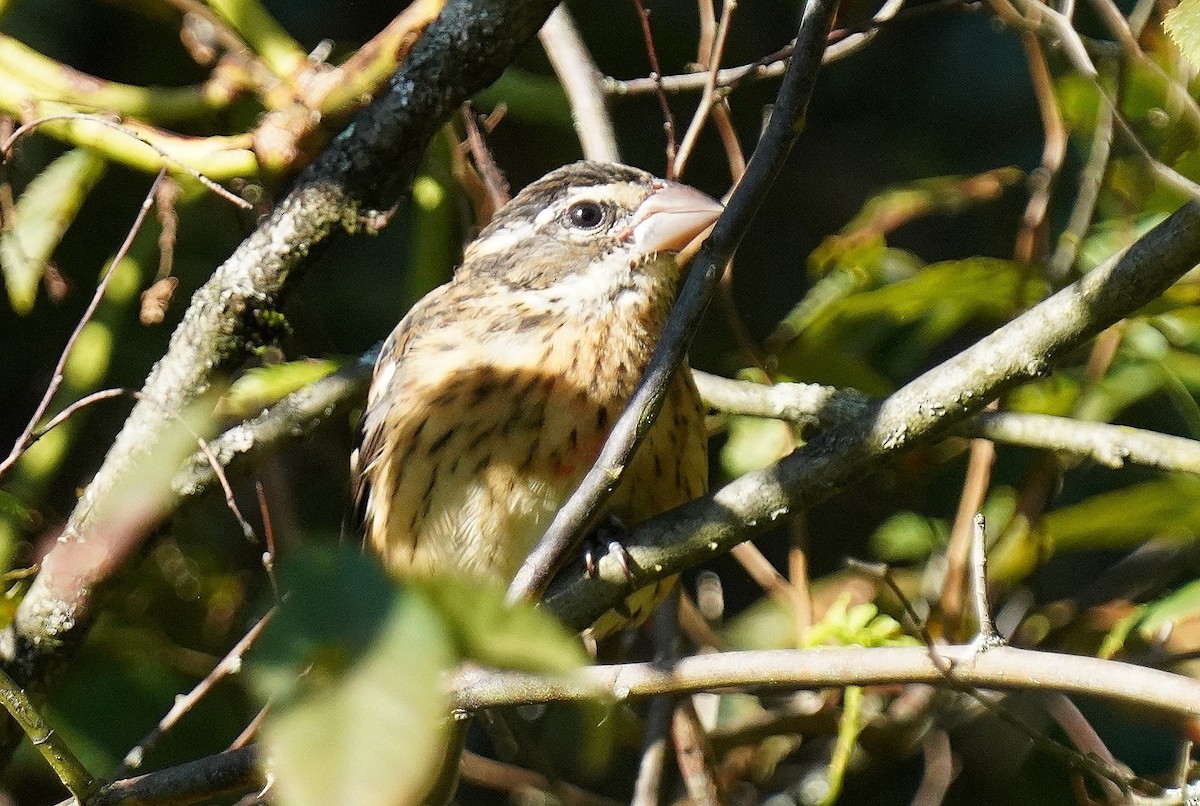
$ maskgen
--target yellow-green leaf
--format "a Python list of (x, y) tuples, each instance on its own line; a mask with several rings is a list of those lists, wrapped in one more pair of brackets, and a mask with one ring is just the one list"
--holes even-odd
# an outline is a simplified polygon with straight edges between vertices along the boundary
[(25, 315), (33, 308), (43, 271), (53, 252), (78, 212), (88, 194), (103, 174), (106, 162), (89, 149), (78, 148), (64, 153), (31, 181), (16, 203), (15, 222), (0, 235), (0, 263), (11, 306), (16, 313)]
[(1166, 13), (1163, 24), (1165, 30), (1194, 68), (1200, 67), (1200, 0), (1181, 0), (1180, 4)]
[(284, 806), (316, 806), (338, 802), (374, 806), (419, 802), (432, 785), (444, 761), (450, 733), (450, 707), (441, 684), (443, 674), (459, 660), (445, 624), (419, 587), (396, 586), (373, 561), (356, 551), (302, 553), (280, 571), (287, 598), (251, 659), (251, 680), (260, 696), (273, 701), (263, 732), (267, 762), (275, 778), (273, 797)]

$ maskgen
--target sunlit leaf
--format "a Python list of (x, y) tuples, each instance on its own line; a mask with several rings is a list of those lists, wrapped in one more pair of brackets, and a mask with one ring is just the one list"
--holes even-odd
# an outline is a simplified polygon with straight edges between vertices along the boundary
[(1194, 621), (1200, 618), (1200, 580), (1194, 580), (1184, 585), (1170, 594), (1144, 607), (1141, 611), (1141, 618), (1138, 624), (1138, 631), (1148, 640), (1152, 640), (1165, 626), (1176, 626), (1186, 621)]
[(922, 559), (929, 556), (937, 546), (944, 545), (949, 535), (947, 524), (943, 521), (921, 516), (913, 512), (899, 512), (881, 525), (871, 537), (872, 554), (879, 559), (888, 562), (904, 562)]
[(1092, 549), (1126, 548), (1139, 543), (1154, 535), (1174, 535), (1183, 538), (1200, 533), (1200, 478), (1189, 474), (1169, 475), (1114, 491), (1093, 496), (1079, 503), (1055, 510), (1046, 515), (1041, 525), (1050, 545), (1061, 551)]
[[(785, 373), (806, 380), (852, 386), (870, 394), (886, 392), (889, 384), (878, 376), (878, 363), (893, 365), (895, 374), (904, 376), (920, 363), (929, 350), (972, 320), (1002, 320), (1044, 292), (1041, 283), (1013, 261), (979, 257), (929, 265), (911, 277), (877, 288), (850, 293), (826, 303), (810, 317), (791, 345), (779, 355), (779, 366)], [(856, 356), (862, 362), (860, 366), (846, 364)], [(854, 368), (859, 378), (844, 377)]]
[(778, 420), (739, 416), (729, 416), (728, 421), (728, 436), (720, 454), (722, 467), (729, 476), (734, 477), (769, 465), (791, 451), (796, 444), (790, 426), (785, 422)]
[(562, 672), (581, 666), (589, 659), (578, 638), (544, 610), (525, 604), (510, 606), (505, 603), (505, 589), (462, 578), (445, 576), (418, 584), (446, 624), (464, 657), (486, 666), (534, 671)]
[(249, 369), (233, 383), (226, 395), (219, 402), (217, 412), (220, 416), (242, 419), (256, 415), (285, 396), (328, 375), (337, 368), (336, 362), (329, 360), (300, 360)]
[(1179, 49), (1192, 65), (1193, 69), (1200, 68), (1200, 0), (1182, 0), (1179, 4), (1167, 12), (1163, 19), (1163, 27)]
[(27, 314), (32, 309), (44, 268), (89, 193), (103, 174), (106, 162), (95, 153), (83, 147), (64, 153), (33, 179), (17, 201), (14, 223), (0, 234), (0, 263), (12, 308), (19, 314)]

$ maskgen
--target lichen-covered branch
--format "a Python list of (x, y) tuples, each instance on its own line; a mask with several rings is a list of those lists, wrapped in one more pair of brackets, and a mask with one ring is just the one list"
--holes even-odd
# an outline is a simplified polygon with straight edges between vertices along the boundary
[[(209, 389), (221, 367), (243, 355), (247, 336), (298, 282), (309, 254), (337, 230), (359, 230), (378, 208), (389, 206), (414, 174), (430, 137), (463, 100), (492, 82), (540, 26), (555, 4), (549, 0), (452, 0), (426, 32), (378, 99), (363, 111), (300, 176), (289, 193), (195, 295), (164, 356), (150, 372), (139, 399), (101, 467), (81, 497), (59, 542), (51, 551), (10, 626), (0, 638), (0, 654), (10, 672), (21, 684), (36, 686), (86, 631), (93, 596), (114, 569), (110, 557), (96, 565), (52, 563), (53, 557), (89, 540), (101, 540), (104, 530), (97, 518), (100, 504), (121, 479), (156, 450), (172, 418)], [(88, 551), (74, 555), (88, 558), (105, 552)]]

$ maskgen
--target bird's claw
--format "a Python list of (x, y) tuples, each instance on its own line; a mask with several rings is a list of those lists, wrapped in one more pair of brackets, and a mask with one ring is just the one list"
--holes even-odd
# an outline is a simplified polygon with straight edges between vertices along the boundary
[[(612, 533), (628, 534), (627, 528), (615, 517), (611, 516), (596, 531), (589, 536), (584, 552), (584, 558), (587, 576), (594, 579), (599, 573), (599, 563), (604, 555), (598, 555), (597, 548), (599, 544), (606, 543), (606, 554), (614, 557), (628, 582), (633, 582), (635, 577), (633, 559), (621, 541), (611, 537)], [(604, 539), (607, 534), (609, 540)]]

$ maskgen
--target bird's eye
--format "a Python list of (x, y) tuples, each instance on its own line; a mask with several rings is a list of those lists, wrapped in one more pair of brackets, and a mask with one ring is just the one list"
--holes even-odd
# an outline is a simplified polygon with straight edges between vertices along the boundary
[(588, 230), (595, 229), (604, 223), (606, 217), (604, 207), (599, 203), (592, 201), (582, 201), (571, 205), (566, 212), (566, 220), (569, 226), (577, 229)]

